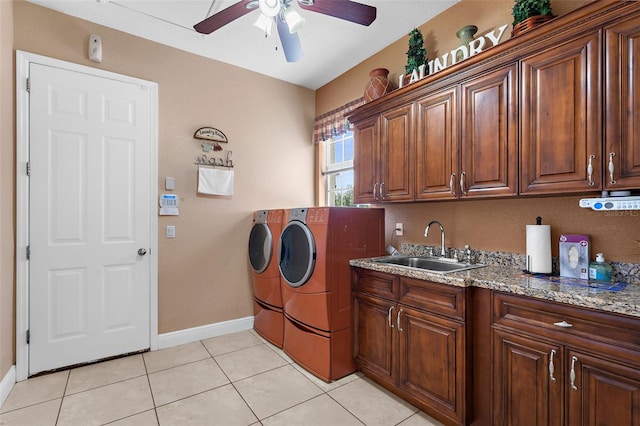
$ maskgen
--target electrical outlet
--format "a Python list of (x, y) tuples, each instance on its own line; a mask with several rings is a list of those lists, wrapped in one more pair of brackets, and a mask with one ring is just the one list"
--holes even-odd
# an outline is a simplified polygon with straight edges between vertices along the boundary
[(396, 235), (397, 236), (403, 236), (403, 223), (396, 223), (395, 227)]
[(166, 238), (175, 238), (175, 226), (171, 225), (167, 225), (169, 226), (166, 226)]

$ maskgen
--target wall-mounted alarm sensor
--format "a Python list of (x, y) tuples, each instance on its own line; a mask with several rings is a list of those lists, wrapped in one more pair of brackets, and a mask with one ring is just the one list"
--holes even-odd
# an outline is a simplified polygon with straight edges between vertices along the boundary
[(101, 63), (102, 61), (102, 44), (100, 36), (93, 34), (91, 34), (89, 38), (89, 44), (88, 49), (89, 59), (94, 62)]

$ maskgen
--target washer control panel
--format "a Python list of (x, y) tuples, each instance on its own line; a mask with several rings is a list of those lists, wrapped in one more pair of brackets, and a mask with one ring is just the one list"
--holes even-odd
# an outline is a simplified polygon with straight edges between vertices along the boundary
[(630, 196), (626, 197), (619, 197), (597, 198), (590, 198), (580, 199), (579, 206), (583, 208), (590, 208), (596, 211), (625, 210), (640, 210), (640, 197), (636, 196)]

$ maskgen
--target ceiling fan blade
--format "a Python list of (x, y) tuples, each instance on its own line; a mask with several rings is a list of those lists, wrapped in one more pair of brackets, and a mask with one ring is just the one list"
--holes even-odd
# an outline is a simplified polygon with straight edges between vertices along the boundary
[(287, 24), (278, 17), (275, 17), (278, 32), (287, 62), (297, 62), (303, 57), (303, 53), (300, 41), (297, 33), (290, 33)]
[(254, 0), (242, 0), (205, 19), (193, 27), (198, 33), (209, 34), (244, 15), (252, 11), (255, 8), (247, 8), (246, 4), (250, 3)]
[(314, 0), (312, 5), (307, 4), (303, 1), (299, 1), (299, 6), (303, 9), (327, 15), (362, 25), (369, 26), (376, 18), (377, 10), (375, 7), (348, 0)]

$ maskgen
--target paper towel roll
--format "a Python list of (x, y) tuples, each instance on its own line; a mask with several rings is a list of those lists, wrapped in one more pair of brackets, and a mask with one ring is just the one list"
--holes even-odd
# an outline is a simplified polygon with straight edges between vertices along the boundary
[(552, 273), (551, 250), (550, 225), (526, 225), (526, 251), (527, 271), (533, 273)]

